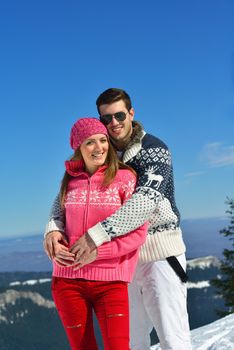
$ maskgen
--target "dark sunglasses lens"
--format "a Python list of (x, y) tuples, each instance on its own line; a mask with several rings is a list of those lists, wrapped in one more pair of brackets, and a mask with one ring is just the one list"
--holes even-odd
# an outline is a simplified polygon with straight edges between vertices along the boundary
[(114, 114), (116, 120), (119, 121), (124, 121), (126, 118), (126, 113), (124, 112), (118, 112)]
[(112, 115), (108, 114), (106, 115), (100, 116), (100, 120), (104, 125), (108, 125), (112, 120)]
[[(108, 125), (112, 120), (112, 115), (110, 114), (105, 114), (107, 115), (100, 116), (100, 120), (104, 125)], [(117, 112), (114, 114), (113, 115), (117, 121), (124, 121), (126, 118), (126, 113), (124, 112)]]

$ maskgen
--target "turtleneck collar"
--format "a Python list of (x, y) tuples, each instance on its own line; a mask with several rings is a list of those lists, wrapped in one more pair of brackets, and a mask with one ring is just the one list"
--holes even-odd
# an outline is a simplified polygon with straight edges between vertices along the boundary
[[(70, 175), (74, 177), (76, 177), (80, 175), (85, 173), (85, 174), (89, 175), (85, 169), (85, 166), (83, 160), (66, 160), (65, 163), (66, 172)], [(91, 176), (99, 172), (101, 173), (104, 172), (107, 166), (108, 165), (103, 165), (94, 172)]]

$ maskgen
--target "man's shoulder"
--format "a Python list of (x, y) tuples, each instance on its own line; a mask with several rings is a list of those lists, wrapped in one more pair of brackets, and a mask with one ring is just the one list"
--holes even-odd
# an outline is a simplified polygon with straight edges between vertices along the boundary
[(155, 136), (148, 133), (146, 133), (143, 138), (142, 141), (142, 148), (144, 149), (155, 148), (159, 148), (163, 149), (168, 150), (168, 146), (166, 145), (164, 141), (163, 141), (159, 138)]

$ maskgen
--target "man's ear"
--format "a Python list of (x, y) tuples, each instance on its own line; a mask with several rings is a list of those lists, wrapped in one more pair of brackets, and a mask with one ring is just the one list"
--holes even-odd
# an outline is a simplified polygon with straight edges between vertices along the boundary
[(133, 120), (134, 118), (135, 112), (133, 106), (129, 111), (130, 119)]

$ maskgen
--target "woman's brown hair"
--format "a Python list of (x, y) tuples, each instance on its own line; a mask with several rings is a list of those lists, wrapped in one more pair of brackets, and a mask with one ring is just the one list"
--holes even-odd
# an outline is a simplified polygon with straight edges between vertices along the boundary
[[(109, 145), (109, 147), (105, 163), (108, 166), (105, 170), (104, 177), (102, 185), (107, 186), (111, 184), (115, 177), (117, 173), (118, 169), (127, 169), (131, 171), (136, 175), (136, 173), (132, 168), (120, 161), (118, 159), (115, 151), (108, 139)], [(63, 178), (61, 182), (60, 195), (60, 200), (61, 206), (64, 206), (65, 196), (66, 196), (67, 188), (69, 182), (73, 177), (65, 171)], [(79, 147), (74, 153), (70, 160), (82, 160), (83, 158)]]

